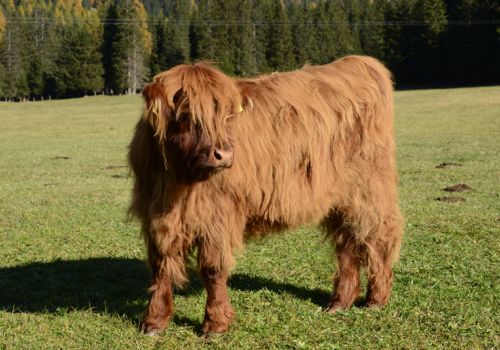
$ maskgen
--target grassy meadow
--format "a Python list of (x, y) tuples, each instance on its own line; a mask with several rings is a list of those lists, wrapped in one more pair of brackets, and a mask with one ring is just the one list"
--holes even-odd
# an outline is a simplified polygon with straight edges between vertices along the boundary
[[(499, 349), (500, 342), (500, 87), (407, 91), (396, 92), (396, 125), (400, 179), (400, 199), (406, 226), (400, 262), (395, 269), (395, 287), (389, 306), (380, 310), (368, 310), (358, 307), (333, 315), (322, 313), (320, 308), (328, 303), (333, 269), (331, 248), (315, 228), (306, 228), (249, 242), (230, 279), (230, 293), (237, 317), (228, 334), (207, 339), (200, 336), (205, 294), (194, 272), (190, 286), (175, 295), (175, 315), (167, 330), (160, 337), (145, 337), (138, 332), (138, 323), (147, 300), (148, 274), (143, 261), (145, 255), (138, 223), (127, 218), (126, 212), (132, 183), (126, 163), (127, 146), (142, 105), (140, 97), (92, 97), (68, 100), (22, 103), (0, 103), (0, 349), (199, 349), (388, 349)], [(442, 188), (462, 183), (472, 188), (467, 192), (445, 192)], [(449, 196), (465, 199), (460, 202), (446, 202)]]

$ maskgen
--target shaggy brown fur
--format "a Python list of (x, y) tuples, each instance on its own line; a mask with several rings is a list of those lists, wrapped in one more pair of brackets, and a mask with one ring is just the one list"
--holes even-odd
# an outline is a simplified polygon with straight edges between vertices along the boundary
[(181, 65), (158, 75), (144, 91), (145, 112), (138, 124), (131, 144), (129, 157), (135, 180), (131, 211), (141, 219), (153, 276), (150, 301), (142, 322), (143, 331), (150, 334), (163, 330), (172, 313), (172, 284), (181, 285), (186, 281), (185, 264), (189, 252), (196, 246), (198, 253), (198, 263), (208, 296), (203, 328), (205, 332), (222, 332), (228, 329), (233, 315), (225, 282), (234, 261), (233, 256), (243, 245), (243, 238), (310, 223), (321, 224), (336, 247), (338, 270), (334, 280), (334, 292), (327, 310), (331, 312), (350, 307), (360, 293), (360, 268), (366, 266), (368, 274), (367, 306), (386, 305), (390, 295), (393, 281), (392, 266), (398, 256), (402, 234), (402, 218), (398, 207), (393, 120), (393, 91), (389, 72), (376, 60), (368, 57), (350, 56), (323, 66), (307, 66), (297, 71), (234, 81), (208, 64)]

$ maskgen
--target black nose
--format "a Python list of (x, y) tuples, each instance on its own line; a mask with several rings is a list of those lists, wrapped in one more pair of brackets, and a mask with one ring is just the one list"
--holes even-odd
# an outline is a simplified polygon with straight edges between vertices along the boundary
[(213, 160), (214, 166), (218, 167), (229, 168), (231, 167), (233, 163), (233, 159), (234, 151), (232, 146), (228, 145), (224, 147), (215, 147), (213, 151)]

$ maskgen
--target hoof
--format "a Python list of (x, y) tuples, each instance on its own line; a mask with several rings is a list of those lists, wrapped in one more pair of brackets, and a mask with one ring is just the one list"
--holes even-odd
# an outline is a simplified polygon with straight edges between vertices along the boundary
[(157, 336), (162, 332), (164, 331), (165, 327), (161, 327), (161, 325), (155, 324), (141, 323), (140, 328), (140, 330), (144, 335), (149, 336), (153, 336), (151, 337)]
[(205, 332), (204, 331), (203, 336), (205, 339), (205, 340), (210, 341), (216, 339), (224, 334), (224, 332)]
[(324, 308), (324, 311), (327, 313), (333, 314), (338, 312), (348, 310), (350, 307), (350, 305), (346, 305), (336, 302), (329, 304), (328, 306)]
[(213, 322), (205, 322), (203, 325), (203, 332), (205, 336), (212, 337), (219, 334), (225, 333), (229, 329), (229, 325)]
[(220, 310), (220, 312), (211, 316), (207, 312), (203, 323), (202, 331), (206, 335), (210, 334), (211, 335), (219, 334), (227, 332), (234, 318), (234, 310), (229, 306)]
[(143, 333), (145, 336), (154, 337), (158, 336), (163, 330), (157, 329), (155, 328), (151, 328), (153, 329), (143, 330)]
[(382, 303), (373, 302), (369, 302), (364, 306), (368, 309), (380, 309), (384, 307), (386, 305)]

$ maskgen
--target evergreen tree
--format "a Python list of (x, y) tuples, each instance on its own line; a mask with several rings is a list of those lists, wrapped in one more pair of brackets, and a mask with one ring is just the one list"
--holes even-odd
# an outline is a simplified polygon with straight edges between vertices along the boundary
[(125, 18), (133, 18), (134, 20), (129, 23), (128, 36), (131, 40), (127, 52), (126, 68), (127, 70), (127, 92), (135, 94), (137, 90), (142, 88), (149, 76), (148, 66), (147, 62), (151, 53), (151, 48), (152, 44), (151, 35), (148, 30), (147, 15), (142, 4), (137, 0), (128, 0), (127, 5), (121, 10), (125, 10)]
[(150, 17), (154, 17), (161, 16), (165, 13), (164, 9), (165, 5), (163, 1), (153, 0), (144, 0), (143, 3), (145, 9), (150, 16)]
[[(48, 96), (55, 95), (54, 84), (50, 84), (53, 82), (55, 74), (58, 68), (56, 62), (58, 56), (61, 50), (66, 49), (60, 45), (63, 45), (61, 40), (62, 36), (63, 28), (54, 23), (47, 22), (46, 35), (40, 54), (43, 73), (44, 71), (44, 88), (43, 95)], [(95, 43), (100, 44), (100, 39)]]
[(190, 1), (186, 0), (173, 0), (168, 9), (168, 20), (166, 23), (166, 35), (164, 39), (168, 41), (164, 43), (165, 47), (166, 65), (163, 69), (168, 68), (180, 63), (188, 62), (190, 59), (189, 25), (190, 15)]
[(57, 69), (55, 65), (55, 60), (60, 49), (60, 42), (59, 40), (62, 29), (57, 27), (53, 21), (48, 20), (51, 16), (51, 12), (54, 8), (50, 4), (43, 1), (38, 1), (29, 4), (26, 10), (27, 22), (27, 35), (28, 37), (25, 56), (26, 56), (26, 65), (28, 85), (32, 96), (53, 95), (55, 91), (48, 91), (46, 84), (48, 77), (52, 76)]
[(267, 61), (273, 70), (282, 71), (286, 71), (295, 68), (296, 64), (292, 44), (292, 37), (290, 25), (284, 3), (280, 1), (273, 1), (272, 6), (272, 16), (269, 27), (269, 34), (267, 50)]
[(305, 36), (306, 27), (305, 23), (304, 8), (299, 1), (293, 1), (289, 6), (288, 10), (291, 27), (292, 39), (292, 44), (295, 60), (299, 66), (303, 65), (307, 60), (306, 50), (307, 48), (307, 42)]
[(362, 10), (360, 0), (344, 0), (344, 10), (347, 16), (347, 21), (349, 22), (350, 30), (350, 40), (352, 44), (352, 47), (349, 53), (356, 54), (361, 54), (362, 50), (360, 38), (360, 34), (362, 23)]
[(238, 12), (238, 20), (239, 18), (236, 46), (236, 52), (234, 65), (236, 74), (242, 76), (252, 76), (258, 73), (257, 66), (256, 52), (257, 48), (255, 40), (255, 30), (252, 21), (252, 0), (243, 0), (238, 2), (239, 3)]
[(82, 28), (82, 33), (84, 45), (86, 49), (85, 61), (87, 71), (86, 78), (82, 83), (82, 89), (88, 92), (92, 92), (96, 94), (104, 89), (104, 68), (102, 62), (101, 42), (103, 35), (103, 25), (98, 12), (94, 10), (91, 10), (86, 13)]
[(63, 40), (63, 46), (66, 50), (62, 50), (57, 60), (58, 68), (56, 75), (56, 89), (58, 96), (64, 97), (75, 96), (80, 96), (90, 92), (96, 92), (102, 90), (103, 86), (103, 71), (100, 54), (96, 45), (92, 34), (83, 26), (75, 24), (66, 31)]
[(2, 43), (3, 39), (3, 37), (6, 25), (6, 20), (4, 15), (3, 12), (4, 11), (0, 5), (0, 44)]
[(405, 60), (406, 53), (413, 44), (409, 43), (413, 40), (414, 36), (409, 29), (409, 26), (403, 26), (401, 23), (405, 21), (411, 25), (411, 6), (410, 1), (404, 0), (394, 0), (386, 3), (385, 19), (386, 25), (384, 33), (385, 43), (385, 60), (391, 69), (397, 81), (398, 81), (402, 72), (400, 67), (401, 67)]
[[(5, 94), (5, 82), (6, 80), (5, 69), (1, 61), (0, 62), (0, 97), (4, 96)], [(0, 5), (0, 49), (3, 45), (3, 37), (6, 25), (6, 22), (5, 17), (3, 13), (3, 9)]]
[[(190, 55), (189, 32), (189, 24), (188, 20), (184, 21), (177, 20), (175, 16), (171, 17), (165, 17), (160, 15), (152, 21), (152, 30), (153, 46), (151, 58), (151, 74), (154, 75), (160, 72), (168, 69), (178, 64), (188, 62)], [(184, 26), (185, 33), (181, 35), (178, 26)]]
[(18, 73), (17, 71), (15, 82), (14, 80), (15, 88), (15, 94), (13, 97), (18, 99), (22, 101), (25, 101), (26, 99), (30, 94), (26, 71), (25, 72), (24, 66)]
[(141, 3), (137, 0), (126, 0), (115, 3), (109, 6), (105, 20), (104, 41), (103, 51), (106, 87), (114, 93), (119, 93), (123, 92), (134, 93), (143, 86), (149, 75), (148, 66), (148, 60), (151, 53), (151, 35), (148, 30), (147, 21), (147, 15)]
[(22, 8), (16, 8), (13, 2), (9, 1), (4, 8), (5, 14), (10, 20), (6, 24), (4, 31), (4, 38), (0, 50), (0, 55), (5, 71), (5, 76), (4, 93), (7, 98), (12, 99), (18, 97), (25, 97), (29, 95), (29, 91), (26, 76), (25, 66), (26, 58), (26, 26), (25, 13)]
[(384, 47), (385, 43), (384, 38), (384, 10), (385, 0), (363, 0), (362, 5), (363, 9), (362, 20), (362, 25), (360, 29), (360, 41), (363, 53), (367, 55), (375, 57), (382, 60), (384, 59)]
[(334, 36), (337, 26), (345, 24), (341, 23), (337, 23), (333, 15), (333, 9), (329, 9), (331, 4), (327, 7), (326, 1), (319, 1), (315, 6), (311, 6), (309, 15), (308, 22), (311, 27), (311, 34), (312, 38), (308, 52), (309, 54), (309, 61), (313, 64), (323, 64), (331, 62), (336, 56), (336, 42), (337, 38)]
[(201, 45), (200, 41), (202, 37), (201, 29), (201, 25), (199, 13), (198, 8), (200, 7), (195, 4), (191, 7), (190, 16), (189, 36), (190, 48), (190, 57), (192, 60), (196, 60), (200, 59), (200, 54), (199, 49)]
[(441, 51), (443, 62), (443, 70), (447, 82), (457, 84), (497, 84), (500, 80), (500, 26), (498, 22), (500, 15), (500, 4), (494, 0), (445, 0), (449, 21), (465, 21), (460, 25), (450, 25), (442, 40)]
[(216, 51), (216, 43), (212, 39), (214, 36), (214, 27), (211, 18), (211, 0), (200, 0), (195, 9), (193, 15), (193, 27), (191, 31), (191, 39), (193, 43), (193, 58), (200, 60), (211, 60), (215, 59)]
[(28, 69), (27, 76), (27, 81), (30, 93), (30, 95), (35, 96), (39, 96), (43, 95), (44, 91), (44, 76), (41, 55), (35, 54), (32, 58)]
[[(303, 3), (304, 15), (304, 30), (303, 34), (304, 38), (305, 56), (305, 62), (313, 64), (317, 63), (320, 54), (320, 50), (323, 46), (324, 43), (320, 43), (317, 32), (317, 29), (319, 25), (317, 19), (316, 8), (316, 4), (309, 4)], [(301, 31), (297, 34), (300, 35)]]
[(102, 11), (105, 11), (102, 54), (103, 60), (105, 87), (109, 93), (119, 93), (126, 89), (126, 71), (122, 61), (125, 59), (127, 50), (125, 38), (119, 27), (120, 26), (119, 21), (121, 20), (118, 16), (117, 7), (112, 2)]
[(237, 14), (237, 8), (236, 1), (212, 0), (201, 0), (198, 5), (198, 14), (196, 28), (195, 32), (197, 36), (195, 40), (197, 44), (196, 52), (199, 59), (210, 60), (214, 60), (223, 71), (228, 74), (234, 74), (235, 70), (235, 57), (237, 54), (237, 32), (238, 26), (234, 24), (238, 23)]
[(6, 78), (5, 70), (2, 63), (0, 63), (0, 98), (5, 96)]
[[(404, 1), (400, 0), (388, 3), (387, 19), (400, 24), (387, 27), (386, 38), (387, 59), (399, 83), (406, 84), (429, 84), (437, 79), (440, 73), (440, 61), (436, 49), (440, 45), (442, 36), (446, 27), (446, 11), (442, 0), (422, 0)], [(406, 25), (400, 25), (401, 18), (405, 18)]]
[[(417, 27), (416, 51), (413, 56), (409, 56), (407, 62), (408, 66), (405, 70), (409, 80), (415, 83), (429, 85), (440, 83), (441, 67), (442, 58), (440, 56), (438, 49), (441, 44), (443, 36), (447, 23), (446, 9), (443, 0), (416, 0), (413, 10), (413, 18), (418, 22), (424, 24)], [(410, 65), (413, 63), (418, 68), (411, 70)], [(414, 73), (413, 77), (410, 73)]]
[(418, 23), (422, 23), (424, 25), (419, 26), (418, 38), (419, 42), (418, 41), (419, 46), (429, 49), (434, 49), (440, 44), (441, 36), (447, 25), (447, 18), (445, 5), (443, 0), (416, 0), (412, 10), (414, 20)]
[(252, 14), (253, 32), (255, 47), (255, 51), (254, 55), (258, 72), (268, 72), (272, 70), (267, 59), (267, 53), (268, 41), (271, 34), (269, 24), (272, 19), (272, 0), (258, 0), (254, 2)]
[(220, 66), (225, 73), (232, 75), (236, 74), (238, 62), (239, 48), (240, 43), (239, 41), (240, 35), (239, 31), (241, 19), (239, 17), (239, 0), (226, 0), (220, 2), (224, 4), (218, 7), (218, 11), (223, 14), (221, 17), (221, 25), (218, 26), (217, 38), (221, 39), (218, 45), (219, 49), (217, 59), (221, 63)]
[[(354, 39), (351, 32), (348, 10), (343, 5), (340, 1), (336, 1), (327, 3), (326, 10), (328, 23), (330, 23), (329, 32), (327, 39), (329, 41), (333, 41), (334, 50), (327, 52), (328, 57), (327, 62), (329, 62), (340, 57), (357, 52), (356, 45), (359, 46), (359, 43), (353, 42), (359, 40), (358, 38)], [(357, 17), (355, 20), (358, 21)]]
[(167, 30), (166, 27), (166, 18), (161, 15), (153, 18), (150, 23), (152, 39), (152, 50), (150, 62), (150, 67), (151, 75), (153, 76), (164, 70), (166, 66), (164, 55), (165, 51), (167, 50), (166, 45), (167, 40), (166, 35)]

